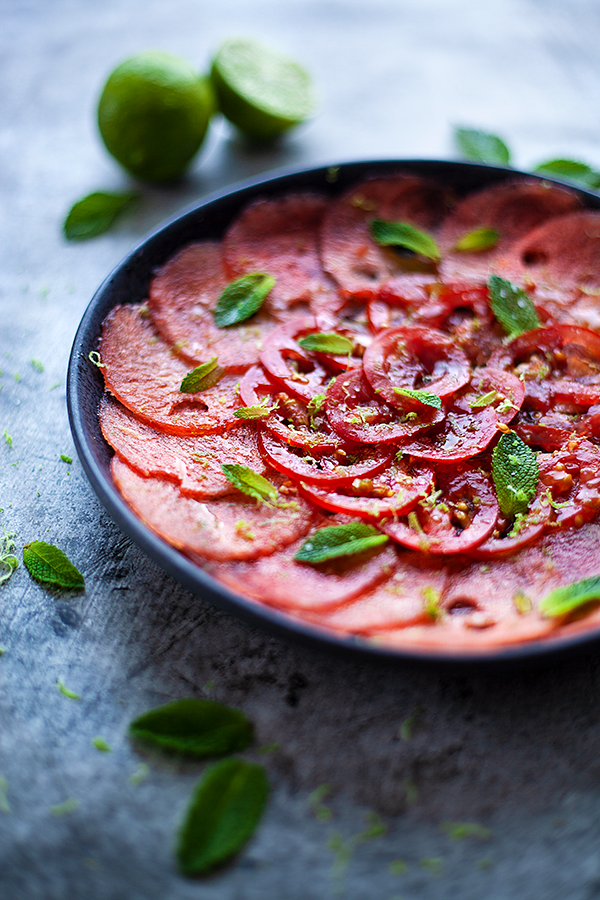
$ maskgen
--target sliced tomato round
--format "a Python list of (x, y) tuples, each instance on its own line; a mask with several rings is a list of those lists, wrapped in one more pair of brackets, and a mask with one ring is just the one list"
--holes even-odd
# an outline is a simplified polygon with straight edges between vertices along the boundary
[(264, 458), (275, 469), (296, 479), (311, 483), (326, 484), (331, 487), (350, 483), (357, 478), (369, 477), (383, 470), (393, 459), (394, 449), (356, 446), (350, 451), (340, 449), (336, 453), (322, 454), (307, 451), (303, 448), (285, 445), (268, 433), (264, 432), (259, 435), (259, 448)]
[(393, 406), (406, 407), (406, 396), (398, 393), (397, 389), (424, 390), (435, 394), (444, 400), (469, 382), (470, 375), (470, 365), (465, 355), (450, 338), (440, 332), (424, 327), (404, 326), (385, 330), (377, 335), (365, 352), (363, 364), (365, 375), (371, 387)]
[(445, 410), (419, 404), (418, 412), (411, 404), (403, 410), (392, 407), (380, 398), (376, 397), (360, 371), (352, 371), (339, 376), (328, 386), (325, 404), (328, 419), (334, 431), (347, 440), (368, 444), (388, 444), (411, 438), (423, 431), (430, 429), (444, 420)]
[(301, 482), (299, 486), (300, 493), (306, 498), (325, 509), (371, 519), (376, 519), (385, 516), (406, 514), (421, 500), (431, 492), (434, 482), (433, 470), (424, 466), (417, 467), (402, 458), (393, 462), (383, 471), (369, 478), (355, 479), (349, 484), (333, 490), (323, 486)]
[(489, 408), (494, 410), (500, 423), (506, 424), (512, 420), (522, 405), (525, 392), (523, 384), (517, 377), (506, 371), (490, 367), (486, 367), (473, 370), (469, 385), (453, 398), (453, 407), (465, 412), (472, 412), (478, 409)]
[(524, 332), (493, 353), (489, 361), (490, 366), (505, 369), (512, 369), (526, 381), (535, 380), (542, 381), (551, 377), (561, 379), (578, 379), (582, 385), (600, 384), (600, 334), (588, 329), (573, 325), (556, 324)]
[(472, 458), (482, 452), (490, 443), (498, 432), (498, 418), (494, 409), (490, 407), (468, 413), (455, 410), (450, 410), (441, 426), (430, 433), (401, 445), (403, 451), (415, 458), (442, 463), (450, 463)]
[(554, 522), (556, 527), (579, 527), (594, 518), (600, 507), (600, 451), (597, 446), (586, 440), (570, 442), (565, 449), (539, 459), (540, 475), (540, 482), (546, 490), (546, 496), (541, 499), (542, 504), (546, 503), (554, 508)]
[(546, 496), (544, 486), (540, 483), (535, 496), (530, 505), (527, 515), (514, 521), (499, 514), (495, 529), (487, 540), (475, 548), (473, 555), (482, 559), (489, 559), (514, 553), (539, 539), (554, 518), (554, 510), (549, 502), (543, 503)]
[(438, 489), (416, 505), (408, 517), (376, 524), (381, 530), (403, 546), (426, 553), (449, 555), (470, 552), (491, 534), (497, 521), (499, 510), (494, 490), (490, 479), (473, 466), (462, 466), (456, 472), (442, 471), (437, 474)]

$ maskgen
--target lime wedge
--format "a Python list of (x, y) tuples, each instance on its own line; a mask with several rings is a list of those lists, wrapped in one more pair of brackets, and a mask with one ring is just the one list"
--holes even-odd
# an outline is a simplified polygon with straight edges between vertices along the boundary
[(237, 39), (225, 42), (218, 51), (212, 66), (211, 78), (221, 111), (226, 118), (248, 137), (259, 142), (271, 141), (288, 129), (304, 120), (314, 112), (315, 100), (311, 79), (307, 72), (293, 61), (252, 40)]

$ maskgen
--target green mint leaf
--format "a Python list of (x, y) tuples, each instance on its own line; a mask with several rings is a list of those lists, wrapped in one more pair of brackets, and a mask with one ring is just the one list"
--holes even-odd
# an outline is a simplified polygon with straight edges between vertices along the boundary
[(256, 313), (275, 284), (275, 279), (270, 275), (263, 273), (253, 273), (242, 277), (229, 284), (222, 293), (214, 310), (214, 319), (217, 326), (221, 328), (237, 324), (246, 320)]
[(402, 396), (404, 396), (417, 401), (421, 404), (427, 406), (437, 409), (441, 409), (441, 398), (434, 393), (423, 390), (415, 390), (395, 387), (394, 392)]
[(337, 355), (348, 354), (352, 352), (353, 346), (352, 341), (345, 337), (334, 333), (313, 333), (298, 339), (298, 342), (302, 348), (310, 352), (320, 352)]
[(75, 700), (79, 700), (81, 695), (67, 688), (59, 677), (57, 680), (57, 685), (59, 690), (62, 695), (70, 699)]
[(475, 400), (469, 403), (470, 408), (475, 409), (480, 408), (484, 408), (492, 404), (498, 397), (498, 392), (495, 390), (491, 390), (491, 391), (479, 397)]
[(465, 159), (496, 165), (509, 166), (510, 162), (510, 151), (502, 139), (495, 135), (474, 129), (455, 128), (455, 139), (459, 149)]
[(234, 412), (234, 417), (247, 420), (253, 420), (265, 418), (269, 416), (271, 412), (275, 410), (278, 406), (277, 402), (272, 405), (268, 405), (268, 400), (266, 397), (264, 401), (257, 405), (248, 407), (241, 407)]
[(276, 504), (278, 499), (278, 494), (277, 490), (267, 479), (245, 466), (237, 464), (223, 464), (221, 468), (228, 481), (245, 494), (261, 502)]
[(539, 469), (536, 454), (513, 431), (502, 434), (492, 454), (492, 475), (500, 509), (506, 517), (513, 519), (519, 514), (525, 514), (536, 492), (539, 478)]
[(493, 248), (498, 243), (499, 234), (496, 230), (489, 228), (480, 228), (466, 234), (455, 243), (454, 250), (460, 252), (481, 252)]
[(332, 559), (356, 554), (374, 548), (387, 542), (389, 538), (374, 527), (361, 522), (353, 522), (345, 525), (324, 527), (318, 530), (309, 538), (305, 542), (294, 557), (298, 561), (313, 564), (317, 564)]
[(206, 390), (214, 386), (222, 378), (225, 373), (223, 368), (218, 366), (218, 361), (216, 356), (209, 361), (195, 368), (184, 377), (180, 386), (179, 392), (195, 394)]
[(202, 875), (225, 863), (240, 852), (253, 834), (264, 812), (270, 791), (268, 776), (263, 766), (235, 758), (230, 758), (219, 762), (209, 767), (196, 787), (185, 821), (179, 835), (177, 850), (177, 860), (182, 873), (191, 876)]
[(489, 281), (490, 306), (496, 318), (505, 330), (510, 339), (522, 333), (540, 327), (540, 321), (532, 301), (524, 291), (510, 282), (498, 276), (492, 275)]
[(435, 261), (439, 260), (440, 253), (436, 243), (432, 237), (407, 223), (399, 222), (390, 222), (376, 219), (371, 222), (371, 232), (376, 242), (381, 246), (388, 246), (401, 247), (412, 251)]
[(60, 454), (60, 460), (70, 465), (73, 461), (72, 457), (69, 456), (65, 454)]
[(136, 192), (117, 193), (95, 192), (75, 203), (68, 214), (63, 227), (63, 231), (66, 238), (71, 241), (81, 241), (97, 236), (109, 230), (118, 215), (140, 195)]
[(600, 172), (594, 170), (588, 165), (581, 162), (565, 159), (556, 159), (540, 163), (533, 171), (537, 174), (567, 180), (594, 189), (600, 187)]
[(558, 617), (563, 616), (576, 610), (583, 605), (593, 600), (600, 600), (600, 575), (596, 575), (553, 590), (542, 599), (539, 605), (539, 612), (546, 617)]
[(83, 589), (85, 585), (83, 576), (62, 551), (55, 546), (42, 541), (35, 541), (26, 545), (23, 549), (23, 561), (31, 576), (36, 580), (42, 583), (52, 585), (66, 589)]
[(206, 699), (184, 698), (149, 711), (135, 719), (129, 726), (129, 734), (133, 739), (161, 750), (192, 758), (199, 758), (222, 755), (243, 750), (251, 743), (253, 736), (253, 727), (242, 711)]
[(441, 831), (447, 834), (453, 840), (458, 841), (466, 838), (473, 837), (483, 840), (489, 840), (493, 834), (490, 829), (475, 823), (459, 823), (445, 822), (440, 827)]

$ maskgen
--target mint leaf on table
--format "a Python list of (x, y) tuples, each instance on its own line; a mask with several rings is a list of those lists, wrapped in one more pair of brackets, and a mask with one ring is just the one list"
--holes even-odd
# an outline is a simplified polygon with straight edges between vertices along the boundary
[(94, 192), (73, 205), (63, 225), (63, 232), (67, 240), (74, 241), (85, 240), (99, 235), (107, 231), (121, 212), (140, 195), (136, 192), (117, 193), (101, 192)]
[(600, 575), (595, 575), (553, 590), (542, 599), (539, 605), (539, 612), (546, 617), (558, 617), (566, 615), (574, 611), (593, 600), (600, 600)]
[(369, 550), (386, 543), (389, 539), (374, 527), (361, 522), (353, 522), (345, 525), (324, 527), (315, 532), (311, 537), (306, 540), (294, 557), (298, 561), (313, 564), (317, 564), (332, 559), (356, 554)]
[(191, 758), (199, 758), (222, 755), (247, 749), (253, 738), (253, 727), (242, 711), (208, 700), (192, 698), (184, 698), (149, 711), (135, 719), (129, 726), (129, 733), (132, 738), (155, 748)]
[(245, 321), (258, 311), (276, 282), (275, 278), (265, 273), (251, 273), (240, 278), (229, 284), (221, 294), (213, 313), (216, 325), (220, 328), (227, 327)]
[(427, 406), (440, 410), (441, 408), (441, 398), (434, 393), (423, 390), (415, 390), (395, 387), (394, 392), (402, 396), (404, 396), (417, 401), (421, 404)]
[(494, 315), (506, 332), (509, 339), (517, 336), (522, 333), (540, 327), (540, 321), (531, 298), (519, 287), (500, 277), (492, 275), (488, 284), (490, 299), (490, 307)]
[(66, 589), (81, 589), (85, 587), (84, 577), (61, 550), (55, 546), (42, 541), (35, 541), (26, 545), (23, 549), (23, 561), (31, 576), (36, 580), (42, 583)]
[(218, 359), (215, 357), (209, 361), (198, 366), (188, 373), (183, 379), (179, 388), (180, 392), (195, 394), (206, 390), (212, 387), (219, 382), (225, 373), (224, 368), (218, 366)]
[(320, 352), (337, 355), (348, 354), (352, 352), (353, 344), (351, 340), (341, 335), (333, 333), (312, 333), (298, 339), (298, 344), (304, 349), (310, 352)]
[(508, 518), (514, 519), (516, 515), (525, 513), (536, 492), (539, 478), (539, 468), (536, 455), (513, 431), (502, 434), (492, 453), (492, 475), (501, 512)]
[(581, 162), (565, 159), (554, 159), (539, 164), (533, 171), (537, 174), (567, 180), (588, 188), (595, 189), (600, 188), (600, 172), (596, 171), (586, 164)]
[(482, 252), (492, 248), (497, 244), (499, 238), (499, 234), (495, 229), (483, 227), (467, 233), (456, 242), (453, 249), (459, 252)]
[(371, 223), (371, 232), (376, 243), (382, 246), (400, 247), (421, 255), (434, 261), (440, 260), (440, 252), (434, 239), (428, 234), (407, 223), (401, 222), (396, 222), (374, 219)]
[(264, 812), (270, 792), (270, 786), (267, 774), (263, 766), (235, 758), (229, 758), (212, 765), (205, 772), (197, 786), (178, 840), (177, 860), (182, 873), (191, 876), (202, 875), (225, 863), (240, 852), (253, 834)]
[(496, 135), (473, 129), (455, 128), (455, 139), (459, 149), (465, 159), (485, 163), (503, 166), (510, 166), (510, 151), (502, 139)]

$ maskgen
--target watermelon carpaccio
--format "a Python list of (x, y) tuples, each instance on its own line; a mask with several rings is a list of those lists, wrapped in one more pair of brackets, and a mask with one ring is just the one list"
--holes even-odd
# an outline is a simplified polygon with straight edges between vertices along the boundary
[[(106, 319), (99, 348), (107, 393), (99, 409), (102, 432), (114, 451), (111, 472), (125, 500), (147, 526), (236, 593), (324, 629), (392, 648), (481, 654), (507, 644), (553, 638), (600, 624), (600, 609), (555, 621), (538, 613), (539, 601), (553, 589), (600, 573), (600, 214), (584, 209), (575, 191), (518, 177), (458, 199), (443, 185), (402, 173), (367, 180), (335, 198), (307, 193), (263, 197), (245, 207), (220, 241), (199, 241), (184, 247), (155, 273), (146, 303), (114, 308)], [(506, 433), (535, 453), (539, 475), (518, 515), (507, 510), (492, 468), (493, 450)], [(236, 324), (218, 327), (213, 313), (226, 286), (255, 272), (273, 276), (275, 284), (258, 311)], [(323, 528), (360, 525), (379, 538), (368, 548), (319, 561), (296, 558)], [(490, 284), (494, 275), (523, 290), (540, 326), (511, 332), (494, 304)], [(373, 238), (372, 220), (411, 226), (434, 241), (440, 255), (380, 243)], [(200, 389), (182, 390), (183, 378), (202, 365)]]

